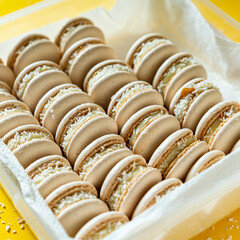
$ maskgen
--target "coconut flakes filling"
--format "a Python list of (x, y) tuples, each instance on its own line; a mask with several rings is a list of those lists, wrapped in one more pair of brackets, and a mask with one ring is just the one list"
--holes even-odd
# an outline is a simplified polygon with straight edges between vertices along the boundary
[(49, 166), (46, 168), (40, 170), (40, 172), (32, 177), (33, 182), (37, 185), (43, 181), (44, 179), (53, 174), (59, 172), (65, 172), (72, 171), (71, 167), (68, 165), (64, 165), (62, 162), (58, 161), (53, 166)]
[(163, 176), (164, 174), (170, 165), (177, 157), (182, 151), (188, 147), (194, 142), (196, 141), (196, 137), (193, 135), (186, 137), (181, 139), (178, 141), (176, 146), (171, 150), (160, 164), (160, 166), (158, 168), (161, 172)]
[(75, 192), (74, 194), (66, 196), (57, 202), (54, 206), (52, 210), (55, 216), (56, 216), (63, 210), (69, 206), (75, 203), (83, 200), (92, 199), (96, 199), (97, 197), (90, 192), (87, 192), (82, 191), (78, 192)]
[(82, 93), (82, 90), (77, 87), (72, 87), (68, 88), (60, 89), (60, 91), (54, 96), (49, 98), (48, 102), (45, 104), (40, 114), (39, 113), (40, 120), (40, 122), (42, 125), (45, 114), (52, 104), (61, 97), (68, 94), (69, 93)]
[(89, 93), (94, 84), (101, 79), (101, 78), (116, 72), (120, 72), (121, 71), (126, 72), (133, 73), (132, 69), (129, 68), (129, 67), (118, 63), (118, 64), (107, 65), (102, 68), (97, 70), (89, 80), (88, 82), (87, 91)]
[(17, 96), (21, 101), (24, 94), (25, 90), (27, 87), (30, 81), (35, 77), (44, 72), (49, 71), (54, 71), (52, 70), (60, 71), (57, 67), (45, 65), (44, 65), (37, 67), (32, 71), (26, 74), (25, 74), (20, 83), (16, 92)]
[(134, 178), (144, 170), (148, 168), (141, 165), (137, 166), (135, 166), (135, 162), (132, 167), (133, 168), (129, 170), (131, 171), (125, 172), (127, 171), (122, 172), (120, 177), (118, 177), (118, 183), (114, 190), (113, 191), (109, 199), (108, 201), (107, 199), (108, 205), (109, 203), (110, 210), (117, 210), (116, 208), (119, 200), (124, 193), (131, 182)]
[(12, 115), (20, 113), (24, 113), (30, 115), (32, 115), (30, 111), (23, 109), (17, 105), (13, 105), (15, 106), (7, 107), (5, 108), (0, 110), (0, 119), (5, 119), (3, 118), (10, 116), (8, 115)]
[(96, 232), (91, 236), (88, 237), (89, 240), (100, 240), (102, 239), (119, 228), (123, 225), (125, 224), (125, 222), (119, 221), (114, 221), (116, 222), (111, 222), (107, 224), (107, 225)]
[(191, 84), (187, 87), (182, 89), (182, 93), (186, 91), (188, 94), (179, 100), (174, 109), (174, 114), (181, 123), (183, 122), (189, 108), (191, 104), (194, 100), (196, 98), (203, 92), (207, 90), (214, 89), (216, 89), (216, 87), (211, 83), (206, 80), (204, 80), (199, 82)]
[(89, 109), (89, 110), (86, 114), (78, 116), (76, 116), (73, 123), (69, 125), (67, 130), (60, 145), (62, 148), (65, 154), (66, 154), (68, 145), (74, 134), (75, 134), (79, 127), (80, 127), (85, 123), (93, 118), (100, 116), (102, 116), (106, 114), (99, 109), (94, 109), (96, 110)]
[(136, 94), (143, 91), (151, 90), (153, 89), (151, 85), (141, 84), (137, 84), (132, 87), (133, 88), (127, 89), (117, 100), (116, 98), (116, 103), (113, 107), (110, 114), (112, 118), (116, 118), (115, 117), (122, 106), (127, 100)]
[(31, 130), (30, 131), (26, 131), (16, 132), (14, 136), (8, 141), (6, 145), (12, 151), (13, 151), (21, 145), (27, 142), (38, 139), (43, 139), (52, 140), (50, 136), (45, 132), (41, 131), (37, 131)]
[(150, 39), (146, 42), (143, 42), (141, 45), (140, 51), (136, 52), (133, 57), (134, 57), (133, 62), (133, 69), (136, 70), (136, 69), (140, 63), (143, 57), (149, 52), (153, 49), (157, 47), (158, 46), (168, 43), (170, 44), (171, 42), (169, 40), (162, 38), (156, 38), (152, 39)]
[(7, 93), (11, 94), (7, 88), (1, 87), (0, 88), (0, 93)]
[(211, 140), (211, 139), (215, 132), (219, 127), (222, 124), (232, 117), (237, 113), (240, 112), (240, 109), (236, 107), (232, 106), (229, 109), (224, 112), (221, 112), (220, 116), (213, 122), (207, 130), (205, 136), (204, 134), (203, 140), (209, 144)]
[(168, 114), (168, 113), (161, 110), (161, 111), (151, 113), (151, 114), (139, 122), (135, 128), (134, 127), (130, 136), (127, 141), (127, 146), (131, 149), (132, 149), (135, 142), (141, 133), (146, 127), (148, 125), (155, 120), (163, 116)]
[(158, 86), (157, 85), (157, 90), (162, 94), (163, 94), (167, 85), (176, 74), (180, 71), (188, 66), (195, 64), (197, 64), (196, 60), (191, 56), (187, 57), (183, 57), (179, 59), (171, 65), (163, 75), (163, 76)]
[(97, 161), (105, 155), (118, 149), (121, 149), (126, 148), (126, 144), (124, 143), (115, 143), (117, 144), (113, 144), (107, 147), (101, 146), (101, 149), (96, 153), (93, 156), (87, 157), (83, 164), (81, 169), (79, 173), (81, 179), (83, 180), (88, 171), (90, 170)]

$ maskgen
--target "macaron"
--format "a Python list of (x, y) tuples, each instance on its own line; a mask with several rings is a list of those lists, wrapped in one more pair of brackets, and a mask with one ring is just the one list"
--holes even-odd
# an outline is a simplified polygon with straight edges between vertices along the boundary
[(44, 94), (52, 88), (58, 85), (66, 83), (71, 83), (71, 81), (65, 73), (61, 71), (60, 67), (56, 64), (52, 62), (48, 61), (39, 61), (32, 64), (23, 69), (16, 79), (14, 83), (13, 90), (13, 94), (20, 100), (21, 100), (27, 104), (31, 110), (33, 112), (37, 104)]
[(42, 126), (46, 127), (53, 135), (55, 135), (57, 127), (62, 119), (70, 110), (79, 105), (83, 103), (93, 103), (92, 99), (89, 95), (85, 93), (76, 85), (68, 83), (69, 84), (62, 84), (55, 87), (48, 91), (40, 100), (37, 105), (35, 109), (34, 115), (38, 120)]
[(199, 78), (197, 78), (190, 81), (185, 84), (179, 89), (174, 97), (171, 102), (169, 110), (170, 114), (174, 114), (180, 122), (183, 128), (188, 128), (194, 131), (203, 115), (212, 107), (218, 103), (222, 101), (222, 96), (220, 92), (213, 84), (206, 80)]
[(7, 66), (5, 65), (4, 64), (1, 58), (0, 59), (0, 81), (4, 82), (9, 85), (10, 88), (12, 88), (15, 78), (13, 71)]
[(133, 214), (133, 218), (134, 218), (141, 213), (155, 204), (167, 194), (172, 191), (173, 191), (183, 183), (178, 179), (174, 178), (170, 178), (162, 181), (153, 186), (143, 197), (140, 201), (135, 209)]
[(190, 169), (197, 160), (209, 150), (206, 142), (197, 140), (193, 133), (190, 129), (182, 129), (173, 133), (163, 141), (155, 151), (152, 156), (148, 164), (150, 166), (159, 169), (162, 174), (163, 178), (177, 178), (183, 181)]
[(205, 154), (200, 158), (196, 161), (196, 162), (192, 167), (188, 173), (186, 178), (185, 181), (187, 181), (194, 177), (205, 170), (213, 165), (217, 162), (224, 158), (225, 156), (225, 155), (222, 151), (218, 150), (213, 150)]
[(240, 148), (240, 140), (238, 140), (236, 144), (234, 146), (231, 151), (232, 152)]
[(141, 109), (150, 105), (163, 105), (163, 101), (162, 97), (149, 83), (142, 81), (135, 81), (128, 84), (121, 88), (112, 98), (110, 103), (108, 107), (108, 115), (114, 119), (117, 123), (120, 131), (123, 126), (131, 116)]
[(128, 52), (126, 57), (126, 61), (133, 69), (137, 76), (137, 78), (148, 82), (152, 83), (154, 76), (158, 69), (165, 60), (172, 55), (176, 53), (176, 48), (171, 42), (161, 35), (157, 33), (151, 33), (143, 36), (138, 39), (130, 48)]
[(34, 118), (30, 111), (30, 110), (27, 105), (17, 100), (10, 100), (6, 101), (0, 102), (0, 136), (1, 138), (10, 131), (18, 126), (32, 124), (39, 125), (39, 123), (36, 118)]
[(103, 109), (99, 106), (95, 104), (90, 103), (86, 103), (78, 106), (69, 111), (64, 117), (59, 124), (57, 129), (55, 138), (57, 143), (62, 148), (63, 152), (67, 157), (71, 164), (73, 165), (78, 156), (84, 148), (96, 139), (104, 135), (114, 133), (112, 134), (117, 134), (118, 130), (116, 122), (111, 118), (106, 115)]
[(88, 93), (93, 98), (94, 102), (102, 106), (106, 111), (112, 96), (121, 88), (125, 85), (131, 82), (137, 81), (137, 79), (131, 68), (124, 62), (120, 60), (107, 60), (102, 62), (101, 62), (95, 66), (90, 70), (85, 78), (83, 87), (84, 91)]
[(207, 79), (207, 73), (204, 67), (196, 61), (196, 60), (191, 54), (180, 52), (182, 53), (177, 53), (168, 58), (159, 68), (154, 77), (153, 83), (153, 87), (159, 91), (163, 95), (164, 99), (164, 103), (167, 108), (169, 108), (171, 101), (178, 90), (187, 82), (195, 78), (202, 78)]
[(98, 215), (109, 210), (106, 204), (97, 198), (97, 191), (91, 183), (80, 181), (76, 181), (74, 182), (68, 183), (61, 186), (52, 192), (45, 200), (51, 209), (70, 237), (74, 237), (82, 226), (88, 222), (89, 220)]
[(39, 159), (30, 164), (25, 170), (32, 180), (37, 187), (39, 191), (43, 198), (45, 198), (53, 191), (59, 187), (67, 183), (75, 181), (80, 181), (80, 179), (78, 175), (72, 171), (71, 165), (67, 159), (61, 156), (57, 155), (50, 155)]
[(74, 165), (74, 171), (79, 175), (82, 180), (92, 183), (97, 189), (100, 189), (104, 180), (111, 169), (122, 159), (130, 155), (133, 155), (133, 152), (127, 148), (124, 140), (121, 136), (114, 134), (108, 134), (96, 139), (91, 143), (81, 152), (76, 161)]
[(24, 37), (14, 46), (12, 50), (9, 54), (7, 62), (8, 67), (9, 67), (14, 70), (15, 75), (17, 75), (27, 66), (34, 62), (40, 61), (43, 60), (48, 60), (53, 62), (58, 63), (60, 59), (60, 52), (59, 48), (44, 35), (40, 34), (31, 34)]
[(144, 158), (139, 155), (133, 155), (124, 158), (114, 166), (105, 179), (100, 192), (100, 197), (103, 201), (107, 203), (111, 211), (119, 211), (125, 213), (130, 219), (134, 210), (141, 199), (148, 190), (153, 186), (162, 180), (162, 177), (160, 171), (154, 168), (148, 167), (146, 162)]
[(240, 138), (240, 105), (238, 102), (230, 101), (224, 101), (217, 104), (207, 111), (199, 123), (196, 130), (196, 136), (198, 139), (206, 141), (208, 143), (210, 150), (220, 150), (227, 154), (230, 152), (236, 143)]
[(6, 83), (0, 80), (0, 102), (2, 102), (10, 100), (16, 100), (16, 98), (11, 94), (11, 90), (10, 86)]
[(77, 239), (82, 240), (95, 239), (102, 239), (119, 228), (123, 225), (129, 222), (128, 217), (124, 214), (120, 212), (112, 211), (110, 212), (106, 212), (99, 215), (92, 219), (84, 225), (74, 238)]
[(71, 45), (79, 40), (80, 40), (87, 37), (96, 37), (103, 40), (104, 42), (104, 35), (103, 33), (98, 27), (94, 26), (93, 22), (90, 20), (86, 18), (82, 17), (79, 17), (71, 19), (64, 24), (56, 36), (55, 41), (55, 42), (60, 48), (62, 52), (65, 52)]
[(125, 140), (129, 148), (136, 154), (142, 155), (147, 161), (150, 159), (153, 153), (162, 142), (164, 140), (171, 134), (179, 129), (180, 129), (180, 124), (178, 120), (173, 116), (169, 115), (166, 109), (159, 105), (153, 105), (144, 108), (140, 110), (136, 113), (130, 117), (123, 127), (121, 131), (121, 135)]
[(6, 145), (13, 153), (24, 168), (28, 167), (31, 163), (40, 158), (45, 156), (52, 155), (62, 155), (61, 150), (58, 145), (54, 141), (54, 139), (51, 133), (47, 129), (37, 125), (24, 125), (16, 128), (7, 133), (2, 139)]
[(113, 59), (117, 58), (115, 51), (110, 47), (104, 44), (102, 40), (98, 38), (88, 37), (90, 38), (85, 38), (76, 42), (70, 47), (67, 50), (63, 55), (61, 62), (61, 67), (69, 76), (74, 84), (78, 85), (81, 88), (83, 88), (83, 83), (88, 71), (98, 63), (105, 60), (109, 59)]

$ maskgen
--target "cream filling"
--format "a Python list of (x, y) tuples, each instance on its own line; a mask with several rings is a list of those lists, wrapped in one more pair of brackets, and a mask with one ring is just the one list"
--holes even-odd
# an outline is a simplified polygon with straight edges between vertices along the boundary
[(188, 147), (194, 142), (196, 141), (196, 137), (193, 135), (183, 138), (177, 142), (177, 144), (167, 155), (163, 160), (158, 168), (161, 172), (163, 176), (164, 174), (170, 165), (177, 157), (182, 151)]
[(55, 204), (52, 210), (53, 212), (56, 216), (64, 209), (73, 204), (82, 200), (92, 199), (96, 199), (97, 197), (90, 192), (89, 192), (79, 191), (81, 192), (76, 192), (73, 194), (69, 196), (66, 196), (59, 201)]
[(55, 70), (60, 71), (57, 67), (44, 65), (36, 68), (32, 71), (25, 75), (22, 79), (19, 85), (16, 93), (18, 98), (21, 99), (22, 99), (23, 96), (26, 88), (31, 80), (40, 74), (47, 71), (51, 71)]
[(50, 136), (46, 133), (42, 131), (37, 132), (33, 130), (31, 131), (25, 131), (17, 132), (6, 144), (8, 148), (12, 151), (13, 151), (21, 145), (27, 142), (37, 139), (44, 139), (51, 140)]
[(88, 82), (87, 91), (89, 93), (94, 84), (101, 79), (101, 78), (116, 72), (122, 71), (125, 72), (133, 73), (133, 71), (127, 66), (119, 64), (111, 64), (113, 65), (108, 65), (103, 67), (103, 68), (97, 70), (89, 80)]
[(196, 97), (197, 97), (203, 92), (210, 89), (216, 89), (216, 87), (211, 83), (206, 80), (204, 80), (197, 83), (191, 84), (186, 88), (182, 89), (182, 92), (187, 90), (189, 89), (190, 91), (186, 96), (181, 99), (180, 100), (175, 106), (174, 110), (174, 114), (177, 118), (179, 121), (183, 122), (184, 119), (190, 106), (190, 105)]
[(48, 101), (44, 106), (40, 114), (39, 113), (40, 121), (41, 125), (44, 118), (45, 114), (52, 104), (61, 97), (70, 93), (82, 93), (82, 90), (77, 87), (72, 87), (68, 88), (60, 89), (60, 90), (54, 97), (50, 97)]
[(136, 84), (131, 88), (126, 90), (120, 97), (121, 98), (116, 99), (116, 103), (113, 107), (110, 114), (112, 118), (116, 118), (115, 117), (122, 106), (127, 100), (136, 94), (143, 91), (151, 90), (153, 89), (151, 85), (140, 84)]
[(221, 113), (219, 117), (213, 122), (207, 130), (205, 136), (204, 134), (203, 140), (209, 144), (210, 141), (213, 135), (218, 128), (223, 122), (227, 120), (238, 112), (240, 112), (240, 110), (238, 108), (234, 108), (232, 105), (231, 108), (226, 111)]
[(59, 172), (67, 172), (72, 170), (70, 166), (66, 165), (63, 165), (63, 163), (58, 161), (55, 165), (47, 167), (48, 168), (43, 169), (42, 168), (38, 174), (37, 174), (32, 178), (33, 182), (37, 185), (43, 181), (44, 179), (53, 174)]
[(12, 115), (20, 113), (24, 113), (30, 115), (32, 115), (30, 111), (23, 109), (16, 105), (13, 107), (8, 107), (0, 110), (0, 119), (5, 119), (3, 118), (10, 116), (8, 115)]
[(107, 201), (111, 210), (116, 210), (117, 204), (121, 197), (124, 193), (131, 182), (136, 176), (144, 170), (146, 169), (146, 167), (139, 165), (141, 166), (135, 166), (135, 164), (134, 164), (132, 169), (128, 172), (123, 171), (120, 177), (118, 177), (118, 183), (114, 190), (113, 191), (110, 197)]
[(195, 59), (192, 57), (183, 57), (171, 65), (163, 75), (163, 77), (160, 82), (158, 86), (157, 85), (157, 90), (162, 94), (163, 94), (165, 89), (167, 85), (176, 74), (181, 70), (185, 68), (190, 65), (196, 64), (197, 63)]
[(140, 63), (143, 57), (149, 52), (153, 49), (160, 45), (161, 45), (168, 43), (172, 43), (168, 40), (163, 38), (154, 38), (156, 39), (152, 39), (146, 42), (142, 43), (140, 51), (135, 53), (133, 57), (134, 57), (133, 62), (133, 69), (136, 70), (136, 69)]
[(60, 145), (63, 149), (63, 150), (66, 155), (68, 145), (73, 136), (78, 129), (78, 128), (91, 119), (96, 117), (105, 115), (106, 114), (99, 109), (93, 110), (89, 109), (89, 113), (88, 111), (85, 115), (82, 115), (75, 117), (74, 122), (68, 126), (68, 130), (67, 131), (64, 135), (63, 140)]
[(134, 127), (130, 136), (127, 141), (127, 146), (131, 149), (132, 149), (134, 144), (136, 140), (144, 129), (145, 129), (147, 125), (148, 125), (155, 120), (165, 115), (167, 115), (167, 112), (163, 112), (162, 109), (160, 112), (156, 112), (150, 113), (152, 114), (148, 116), (139, 122), (135, 128)]
[(88, 240), (100, 240), (102, 239), (119, 228), (123, 225), (125, 224), (125, 222), (117, 221), (118, 222), (113, 222), (109, 223), (104, 227), (96, 232), (91, 236), (88, 237)]
[(0, 87), (0, 93), (7, 93), (11, 94), (8, 89), (4, 88), (5, 87)]
[(88, 171), (92, 168), (95, 163), (105, 155), (118, 149), (121, 149), (126, 148), (126, 144), (124, 143), (120, 143), (122, 144), (113, 144), (107, 147), (102, 146), (100, 150), (92, 156), (87, 158), (82, 166), (81, 172), (77, 173), (79, 174), (81, 179), (83, 180)]
[(73, 26), (66, 28), (65, 32), (62, 34), (60, 41), (60, 47), (62, 47), (62, 46), (68, 38), (69, 36), (70, 38), (70, 36), (75, 30), (76, 29), (80, 26), (78, 24), (77, 26)]

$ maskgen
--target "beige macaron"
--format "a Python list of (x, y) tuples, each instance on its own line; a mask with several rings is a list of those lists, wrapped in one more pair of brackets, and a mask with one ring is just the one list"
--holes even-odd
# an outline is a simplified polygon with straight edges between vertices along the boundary
[(230, 152), (236, 143), (240, 138), (240, 105), (238, 102), (230, 101), (224, 101), (219, 103), (208, 110), (199, 123), (196, 130), (196, 137), (201, 140), (203, 140), (207, 142), (211, 150), (220, 150), (227, 154)]
[(81, 152), (76, 161), (74, 165), (74, 171), (79, 174), (82, 180), (87, 181), (93, 184), (96, 188), (100, 190), (103, 182), (110, 170), (122, 159), (130, 155), (133, 155), (133, 152), (127, 148), (124, 140), (121, 136), (114, 134), (109, 134), (99, 138), (95, 140), (91, 143)]
[(153, 186), (143, 197), (135, 209), (133, 214), (133, 218), (134, 218), (141, 213), (155, 204), (167, 194), (172, 191), (173, 191), (182, 184), (181, 180), (180, 180), (176, 178), (171, 178), (162, 181)]
[(162, 177), (160, 171), (154, 168), (148, 167), (146, 162), (144, 158), (139, 155), (133, 155), (124, 158), (114, 166), (107, 176), (102, 186), (100, 194), (100, 198), (108, 204), (111, 210), (116, 211), (120, 211), (126, 214), (130, 219), (133, 212), (139, 201), (150, 188), (162, 180)]
[(139, 79), (152, 83), (154, 76), (158, 69), (165, 60), (176, 52), (176, 48), (171, 42), (161, 35), (157, 33), (151, 33), (143, 36), (138, 39), (131, 47), (128, 52), (126, 57), (126, 61), (133, 69)]
[(52, 62), (48, 61), (40, 61), (31, 64), (25, 68), (21, 72), (17, 77), (14, 83), (13, 90), (13, 94), (28, 105), (33, 113), (37, 104), (44, 94), (52, 88), (58, 85), (66, 83), (71, 83), (70, 78), (65, 73), (61, 71), (60, 67), (56, 64)]
[(169, 115), (166, 109), (159, 105), (153, 105), (144, 108), (140, 110), (128, 119), (128, 120), (123, 127), (121, 131), (121, 135), (125, 140), (129, 148), (136, 154), (140, 154), (148, 161), (151, 157), (153, 153), (161, 143), (166, 138), (171, 134), (179, 129), (180, 129), (180, 124), (178, 120), (173, 116)]
[(209, 151), (207, 143), (203, 141), (197, 141), (197, 140), (193, 133), (190, 129), (181, 129), (173, 133), (160, 144), (153, 154), (148, 164), (150, 166), (159, 169), (162, 174), (163, 178), (178, 178), (183, 181), (185, 178), (188, 172), (195, 162), (204, 154)]
[(213, 84), (206, 80), (200, 78), (196, 78), (188, 82), (181, 87), (177, 92), (172, 101), (170, 105), (169, 112), (175, 115), (180, 122), (183, 128), (188, 128), (194, 131), (203, 115), (212, 107), (218, 103), (222, 101), (222, 96), (220, 92)]
[(84, 148), (96, 139), (104, 135), (113, 133), (114, 134), (118, 133), (117, 125), (115, 121), (111, 118), (106, 115), (103, 109), (99, 106), (95, 104), (90, 103), (86, 103), (78, 106), (74, 108), (66, 114), (60, 123), (57, 129), (56, 134), (56, 141), (61, 147), (64, 153), (67, 157), (71, 164), (73, 165), (78, 156)]
[(186, 178), (185, 181), (187, 181), (194, 177), (208, 168), (225, 157), (225, 155), (222, 151), (218, 150), (213, 150), (205, 154), (200, 158), (197, 160), (188, 173)]
[(27, 105), (17, 100), (7, 100), (9, 101), (4, 101), (0, 103), (0, 137), (2, 137), (10, 131), (18, 126), (32, 124), (39, 125), (39, 123), (36, 118), (34, 118), (30, 111), (30, 110)]
[(99, 215), (92, 219), (82, 227), (82, 228), (77, 234), (74, 239), (83, 240), (87, 240), (92, 239), (99, 240), (104, 238), (108, 235), (116, 230), (128, 222), (129, 222), (128, 217), (123, 213), (122, 212), (110, 211), (111, 212), (106, 212)]
[(71, 46), (67, 50), (63, 55), (61, 62), (61, 66), (64, 71), (68, 74), (74, 84), (78, 85), (81, 88), (83, 88), (84, 79), (90, 69), (100, 62), (109, 59), (113, 59), (117, 58), (115, 51), (110, 47), (104, 44), (102, 40), (98, 38), (89, 37), (78, 41)]
[(15, 74), (16, 75), (17, 75), (27, 66), (34, 62), (35, 62), (43, 60), (48, 60), (53, 62), (58, 63), (60, 59), (60, 52), (59, 48), (44, 35), (40, 34), (31, 34), (22, 38), (14, 47), (10, 53), (8, 57), (7, 64), (10, 68), (12, 68)]
[(232, 149), (231, 152), (235, 151), (240, 148), (240, 141), (239, 139)]
[(78, 17), (70, 20), (62, 26), (60, 30), (56, 36), (55, 41), (58, 46), (60, 46), (61, 51), (64, 52), (74, 43), (84, 38), (89, 37), (96, 37), (103, 40), (104, 42), (104, 35), (103, 33), (98, 27), (94, 26), (92, 21), (86, 18), (82, 17)]
[(70, 164), (68, 160), (61, 156), (57, 155), (49, 155), (51, 156), (46, 156), (35, 161), (28, 166), (25, 170), (32, 180), (36, 185), (41, 195), (45, 198), (53, 191), (59, 187), (67, 183), (75, 181), (80, 181), (80, 179), (78, 175), (73, 172)]
[(97, 198), (97, 191), (91, 183), (80, 181), (76, 181), (74, 182), (68, 183), (61, 186), (55, 190), (45, 199), (47, 203), (57, 218), (65, 229), (69, 236), (74, 237), (82, 226), (88, 222), (89, 220), (98, 215), (109, 210), (106, 204)]
[(6, 145), (13, 153), (24, 168), (28, 167), (31, 163), (40, 158), (45, 156), (52, 155), (62, 155), (61, 149), (59, 147), (54, 141), (52, 134), (46, 129), (40, 126), (36, 125), (24, 125), (16, 128), (7, 133), (2, 139)]
[(1, 58), (0, 59), (0, 81), (5, 82), (11, 89), (13, 86), (13, 82), (14, 84), (15, 78), (14, 73), (12, 71), (8, 66), (4, 65), (4, 64)]
[(6, 83), (0, 80), (0, 102), (2, 102), (10, 100), (16, 100), (16, 96), (15, 98), (11, 93), (11, 89), (10, 86)]
[(191, 54), (185, 53), (177, 53), (170, 57), (161, 65), (156, 74), (153, 81), (153, 87), (159, 91), (163, 95), (164, 99), (164, 105), (169, 108), (172, 99), (178, 90), (187, 82), (195, 78), (202, 78), (207, 79), (207, 73), (204, 67), (196, 61), (196, 60)]
[(34, 115), (42, 125), (48, 129), (54, 136), (57, 128), (62, 119), (70, 110), (79, 105), (83, 103), (93, 103), (92, 99), (89, 95), (85, 93), (76, 85), (68, 83), (70, 84), (62, 84), (55, 87), (48, 91), (40, 100), (37, 105), (35, 109)]
[(101, 62), (92, 68), (88, 73), (84, 81), (83, 89), (93, 98), (94, 102), (102, 106), (106, 111), (112, 96), (121, 88), (125, 85), (129, 83), (137, 80), (137, 79), (131, 68), (124, 62), (120, 60), (108, 60)]
[(120, 131), (123, 126), (131, 116), (141, 109), (150, 105), (163, 105), (163, 101), (162, 97), (149, 83), (142, 81), (135, 81), (128, 84), (120, 89), (112, 98), (108, 108), (108, 115), (114, 119), (115, 119), (117, 123)]

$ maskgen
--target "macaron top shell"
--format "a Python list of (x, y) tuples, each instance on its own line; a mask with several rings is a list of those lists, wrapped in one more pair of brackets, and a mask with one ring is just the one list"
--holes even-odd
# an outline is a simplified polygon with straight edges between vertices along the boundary
[(240, 148), (240, 140), (238, 140), (238, 142), (233, 146), (235, 147), (233, 147), (231, 152), (235, 151)]
[(12, 88), (15, 80), (15, 77), (13, 72), (9, 67), (4, 65), (2, 61), (0, 63), (0, 81), (4, 82), (9, 85), (10, 88)]
[(129, 221), (127, 216), (124, 214), (125, 213), (112, 211), (110, 212), (103, 213), (90, 220), (87, 224), (83, 226), (81, 230), (79, 231), (75, 237), (75, 239), (87, 240), (88, 239), (102, 239)]

